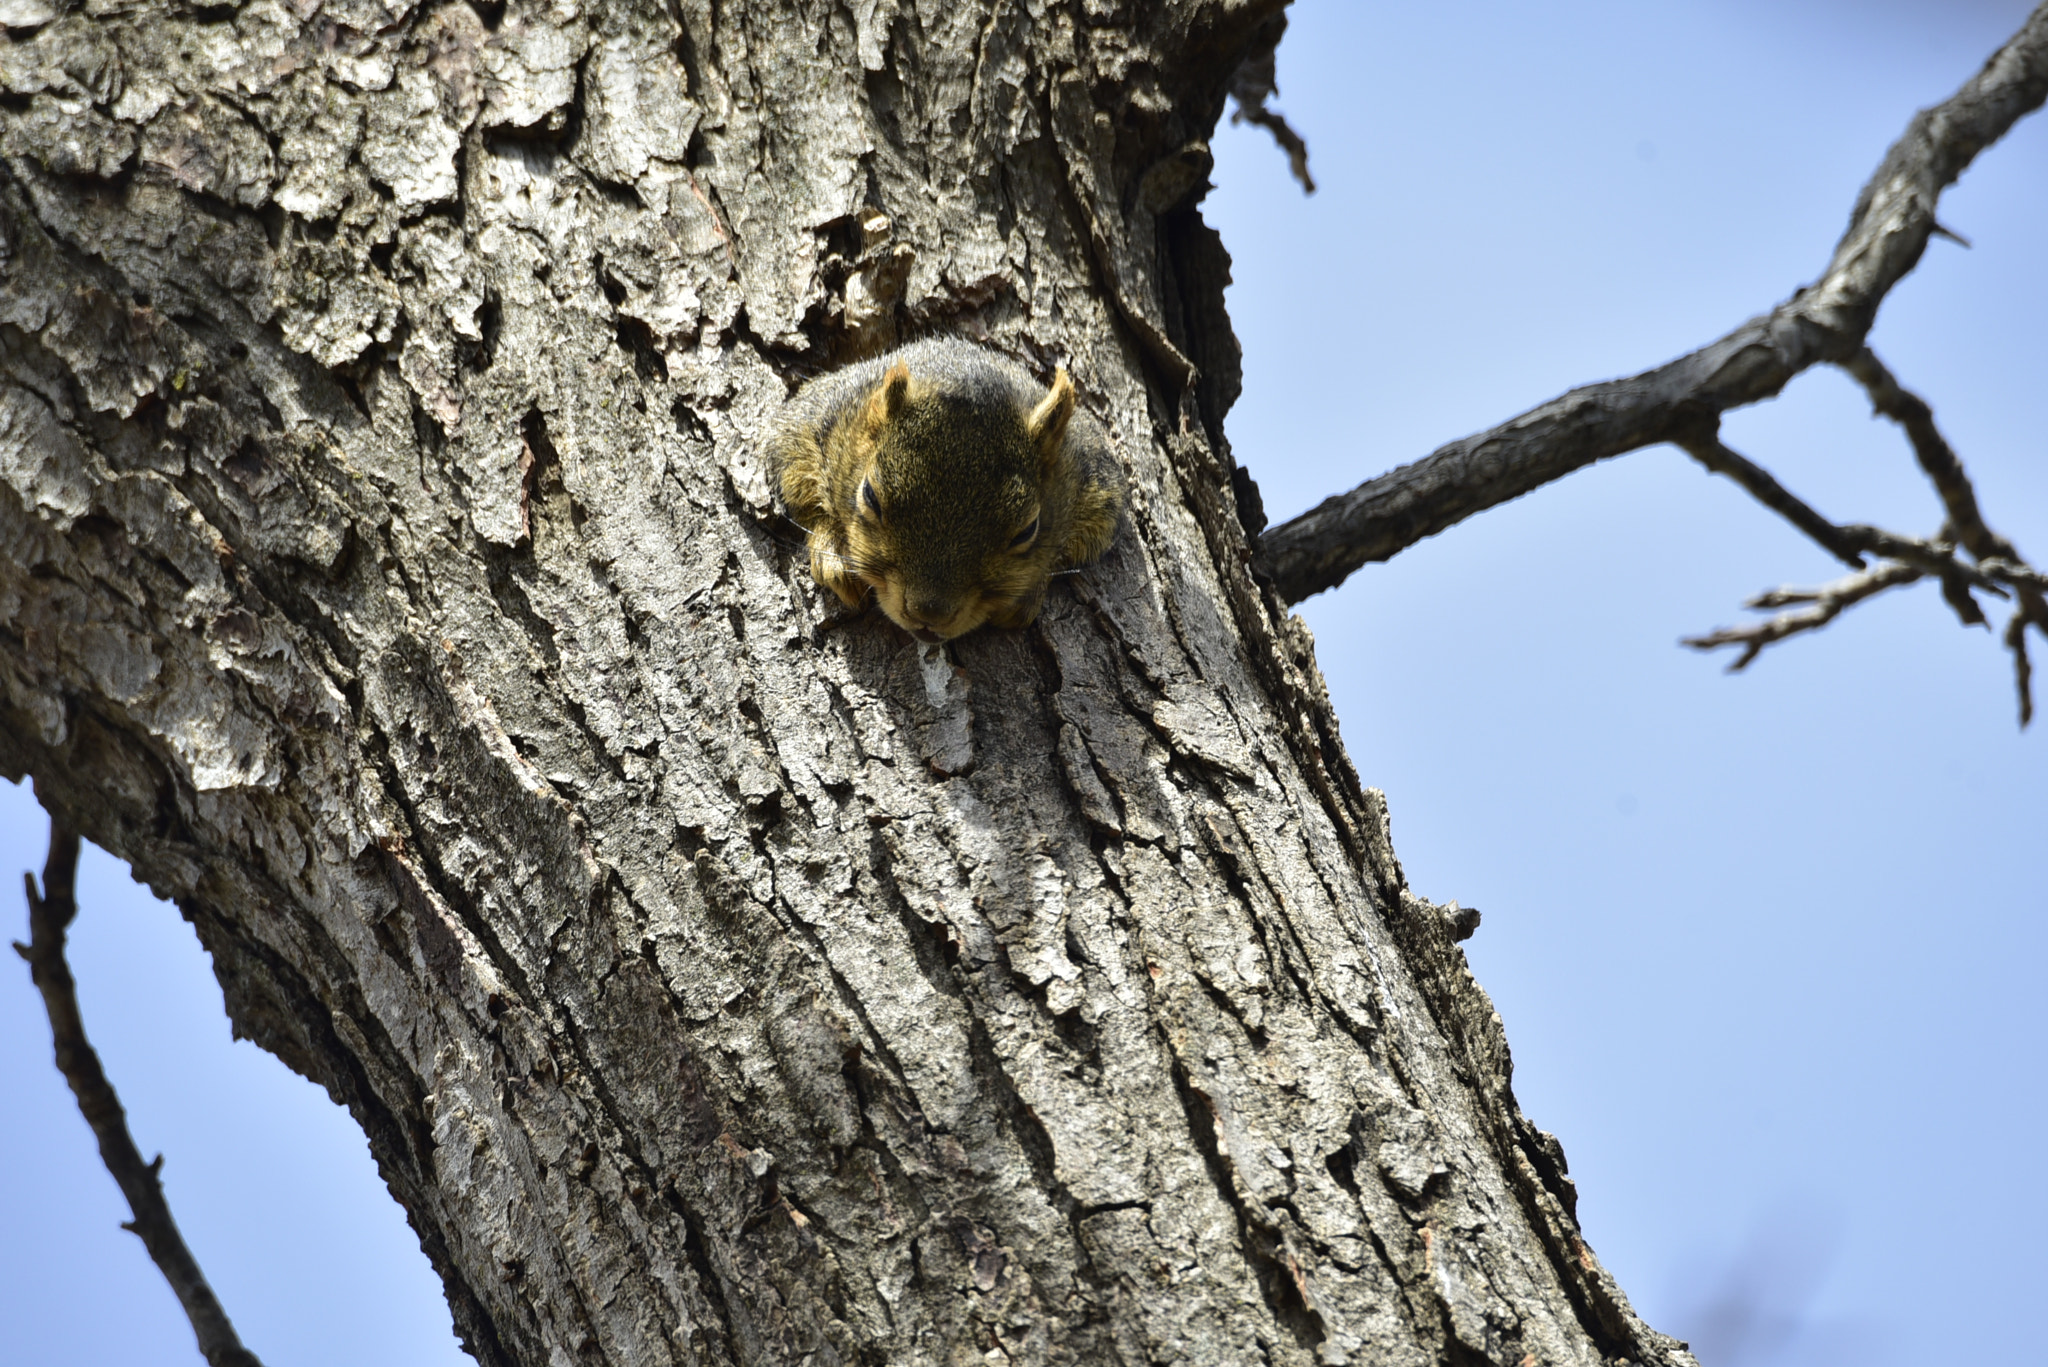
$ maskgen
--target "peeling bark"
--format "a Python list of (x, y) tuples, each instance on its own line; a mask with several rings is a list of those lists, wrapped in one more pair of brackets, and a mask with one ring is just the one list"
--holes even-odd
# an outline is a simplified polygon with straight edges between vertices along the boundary
[[(1248, 575), (1250, 496), (1221, 435), (1238, 384), (1222, 247), (1196, 211), (1228, 81), (1277, 39), (1279, 3), (777, 4), (592, 7), (253, 3), (156, 15), (91, 4), (13, 33), (0, 53), (0, 768), (181, 906), (212, 956), (236, 1028), (347, 1103), (446, 1286), (459, 1333), (486, 1364), (1105, 1362), (1691, 1363), (1683, 1348), (1643, 1326), (1578, 1236), (1561, 1151), (1516, 1109), (1501, 1026), (1454, 942), (1463, 922), (1405, 889), (1379, 794), (1361, 789), (1339, 743), (1306, 629)], [(879, 617), (839, 618), (771, 502), (759, 434), (799, 380), (895, 338), (969, 334), (1045, 373), (1067, 365), (1129, 472), (1129, 523), (1104, 562), (1059, 581), (1033, 628), (974, 634), (931, 656)]]

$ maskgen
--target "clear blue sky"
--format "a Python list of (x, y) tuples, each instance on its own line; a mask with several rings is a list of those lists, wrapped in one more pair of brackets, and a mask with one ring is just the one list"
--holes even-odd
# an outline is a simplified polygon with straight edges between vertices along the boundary
[[(1738, 619), (1751, 592), (1834, 575), (1826, 557), (1674, 451), (1626, 456), (1458, 527), (1306, 605), (1355, 763), (1391, 799), (1397, 848), (1418, 891), (1484, 909), (1470, 958), (1506, 1018), (1524, 1108), (1567, 1147), (1588, 1237), (1652, 1324), (1694, 1340), (1707, 1367), (2031, 1360), (2040, 1350), (2028, 1306), (2048, 1277), (2040, 966), (2047, 957), (2048, 740), (2015, 730), (2009, 664), (1988, 635), (1959, 629), (1926, 585), (1893, 594), (1729, 677), (1675, 639)], [(1320, 193), (1304, 200), (1262, 133), (1224, 130), (1209, 211), (1237, 260), (1230, 307), (1246, 352), (1246, 390), (1230, 432), (1277, 517), (1576, 385), (1646, 368), (1712, 338), (1818, 273), (1862, 182), (1915, 108), (1950, 94), (2027, 12), (2016, 0), (1366, 5), (1305, 0), (1280, 55), (1281, 107), (1309, 140)], [(274, 1367), (458, 1363), (438, 1288), (343, 1111), (229, 1031), (190, 929), (91, 852), (74, 955), (88, 1019), (146, 1152), (165, 1151), (173, 1207), (247, 1339)], [(2035, 118), (1979, 160), (1941, 214), (1974, 248), (1939, 243), (1885, 307), (1872, 340), (1905, 382), (1933, 402), (1996, 527), (2048, 558), (2048, 253), (2048, 124)], [(0, 973), (0, 1310), (10, 1362), (87, 1366), (199, 1361), (54, 1070), (38, 1003), (20, 966)], [(1903, 444), (1840, 375), (1818, 372), (1728, 423), (1727, 438), (1833, 517), (1929, 533), (1940, 513)], [(0, 786), (0, 871), (41, 865), (43, 827), (26, 793)], [(0, 926), (23, 924), (18, 893), (0, 893)]]

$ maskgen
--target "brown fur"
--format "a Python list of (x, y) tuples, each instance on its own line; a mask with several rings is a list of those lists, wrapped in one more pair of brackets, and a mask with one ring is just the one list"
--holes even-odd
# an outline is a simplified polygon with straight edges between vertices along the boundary
[[(949, 640), (983, 624), (1020, 628), (1035, 619), (1052, 574), (1099, 557), (1115, 535), (1122, 486), (1098, 427), (1077, 409), (1075, 389), (1063, 368), (1042, 388), (1014, 363), (963, 341), (940, 339), (917, 343), (813, 381), (792, 400), (781, 419), (773, 449), (790, 512), (806, 527), (813, 576), (852, 608), (872, 593), (887, 617), (923, 640)], [(1036, 536), (1023, 537), (1036, 519)]]

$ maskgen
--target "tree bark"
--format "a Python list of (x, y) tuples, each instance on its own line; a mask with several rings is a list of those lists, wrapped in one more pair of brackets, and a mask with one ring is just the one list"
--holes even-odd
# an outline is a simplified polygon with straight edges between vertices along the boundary
[[(1229, 78), (1279, 39), (1278, 0), (1073, 4), (439, 5), (265, 1), (162, 13), (14, 1), (0, 139), (0, 768), (182, 907), (212, 956), (234, 1026), (348, 1104), (446, 1286), (459, 1333), (483, 1363), (1677, 1363), (1690, 1356), (1640, 1322), (1579, 1237), (1561, 1150), (1515, 1107), (1501, 1026), (1453, 940), (1468, 924), (1405, 889), (1384, 810), (1344, 757), (1305, 628), (1247, 573), (1250, 497), (1220, 427), (1238, 386), (1222, 247), (1196, 211)], [(929, 654), (879, 617), (839, 618), (773, 507), (759, 438), (799, 379), (906, 335), (982, 338), (1044, 373), (1066, 364), (1129, 472), (1128, 524), (1103, 563), (1061, 580), (1033, 628), (977, 633)]]

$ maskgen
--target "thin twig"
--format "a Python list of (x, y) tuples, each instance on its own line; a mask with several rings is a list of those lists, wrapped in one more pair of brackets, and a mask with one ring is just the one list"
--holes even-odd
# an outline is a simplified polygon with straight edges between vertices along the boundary
[[(1905, 389), (1866, 345), (1842, 365), (1864, 387), (1876, 412), (1897, 422), (1906, 433), (1917, 460), (1942, 499), (1954, 537), (1988, 576), (2014, 587), (2019, 604), (2005, 632), (2005, 643), (2014, 653), (2022, 726), (2032, 716), (2031, 667), (2026, 657), (2025, 628), (2029, 623), (2048, 636), (2048, 577), (2031, 568), (2010, 540), (1992, 530), (1984, 519), (1973, 486), (1961, 462), (1936, 425), (1931, 407), (1922, 398)], [(1945, 589), (1954, 587), (1954, 580), (1945, 580)]]
[(2026, 618), (2016, 612), (2008, 623), (2004, 639), (2014, 658), (2016, 691), (2018, 696), (2020, 725), (2024, 728), (2032, 719), (2034, 710), (2031, 689), (2031, 665), (2025, 637)]
[[(1306, 143), (1279, 112), (1268, 108), (1266, 102), (1278, 94), (1275, 61), (1279, 32), (1275, 30), (1273, 43), (1243, 62), (1232, 76), (1227, 88), (1236, 105), (1231, 117), (1232, 123), (1249, 122), (1266, 130), (1287, 154), (1291, 172), (1306, 194), (1314, 194), (1316, 187), (1308, 168), (1308, 149)], [(1284, 17), (1277, 23), (1277, 30), (1285, 31)]]
[(1444, 446), (1423, 460), (1379, 476), (1262, 535), (1257, 565), (1289, 603), (1334, 586), (1366, 562), (1382, 560), (1473, 515), (1595, 462), (1697, 430), (1705, 418), (1776, 395), (1797, 374), (1817, 363), (1855, 357), (1887, 292), (1916, 265), (1935, 230), (1938, 199), (1977, 155), (2048, 98), (2048, 3), (2043, 3), (1984, 67), (1949, 100), (1917, 114), (1863, 189), (1827, 270), (1814, 285), (1700, 350), (1640, 375), (1573, 390), (1500, 426)]
[(52, 1029), (56, 1061), (98, 1142), (103, 1162), (127, 1199), (134, 1218), (122, 1226), (138, 1236), (174, 1291), (194, 1330), (201, 1353), (211, 1367), (262, 1367), (259, 1359), (240, 1342), (226, 1314), (184, 1242), (171, 1215), (160, 1184), (161, 1155), (145, 1164), (130, 1135), (119, 1100), (84, 1032), (72, 975), (65, 957), (66, 933), (77, 912), (75, 877), (81, 838), (53, 815), (49, 851), (40, 892), (33, 874), (24, 874), (30, 917), (31, 943), (13, 946), (30, 966), (32, 979), (42, 994)]
[(1726, 645), (1742, 645), (1743, 653), (1730, 668), (1730, 673), (1746, 667), (1763, 648), (1785, 638), (1818, 629), (1852, 605), (1885, 590), (1929, 576), (1957, 586), (1948, 601), (1961, 597), (1976, 617), (1959, 612), (1966, 624), (1987, 624), (1967, 593), (1973, 587), (2006, 598), (2008, 585), (2023, 599), (2008, 622), (2003, 640), (2014, 656), (2020, 725), (2024, 728), (2032, 720), (2031, 669), (2024, 633), (2028, 625), (2042, 626), (2023, 600), (2048, 588), (2048, 576), (2027, 566), (1997, 557), (1973, 566), (1956, 558), (1956, 547), (1950, 542), (1909, 537), (1863, 525), (1832, 528), (1835, 543), (1888, 558), (1875, 568), (1814, 589), (1777, 589), (1753, 597), (1745, 606), (1763, 610), (1810, 603), (1807, 609), (1743, 627), (1724, 628), (1700, 637), (1684, 638), (1682, 644), (1704, 650)]
[(1914, 563), (1930, 573), (1957, 576), (1976, 588), (1992, 593), (2002, 598), (2009, 596), (1996, 580), (1981, 568), (1956, 559), (1954, 543), (1946, 539), (1934, 540), (1912, 537), (1865, 525), (1852, 524), (1841, 529), (1843, 536), (1859, 549)]
[(1979, 562), (1978, 569), (1991, 579), (2033, 592), (2048, 592), (2048, 573), (2033, 569), (2026, 564), (2001, 558), (1992, 558)]
[(1974, 586), (2001, 597), (2009, 596), (1987, 572), (1955, 560), (1951, 543), (1913, 538), (1862, 525), (1838, 527), (1783, 487), (1769, 472), (1725, 445), (1712, 424), (1678, 434), (1674, 441), (1710, 471), (1727, 476), (1843, 562), (1860, 571), (1866, 568), (1862, 552), (1875, 551), (1913, 570), (1903, 577), (1888, 572), (1879, 579), (1858, 575), (1816, 591), (1777, 590), (1750, 601), (1751, 607), (1776, 607), (1791, 602), (1812, 602), (1822, 605), (1805, 613), (1790, 614), (1772, 624), (1730, 629), (1684, 642), (1704, 648), (1744, 642), (1750, 648), (1730, 670), (1743, 669), (1765, 644), (1824, 625), (1846, 607), (1874, 592), (1930, 574), (1940, 579), (1944, 597), (1965, 625), (1989, 625), (1969, 590)]
[(1770, 473), (1723, 444), (1714, 425), (1679, 435), (1676, 442), (1705, 468), (1728, 477), (1853, 569), (1866, 568), (1858, 547), (1837, 527), (1783, 487)]
[[(2048, 612), (2039, 609), (2048, 578), (2024, 563), (2011, 543), (1986, 527), (1962, 465), (1935, 426), (1928, 404), (1901, 388), (1867, 347), (1842, 364), (1867, 387), (1878, 410), (1904, 425), (1922, 465), (1935, 481), (1950, 515), (1943, 539), (1925, 540), (1863, 525), (1836, 526), (1783, 487), (1770, 473), (1725, 445), (1718, 436), (1718, 417), (1710, 417), (1674, 434), (1673, 440), (1709, 470), (1727, 476), (1858, 573), (1815, 590), (1780, 589), (1754, 597), (1746, 606), (1767, 609), (1807, 603), (1811, 606), (1743, 627), (1726, 628), (1682, 642), (1699, 650), (1737, 644), (1744, 649), (1729, 671), (1745, 669), (1768, 644), (1821, 628), (1852, 605), (1885, 590), (1931, 575), (1940, 581), (1943, 596), (1965, 625), (1989, 625), (1971, 590), (2020, 599), (2004, 637), (2015, 658), (2022, 728), (2032, 719), (2032, 703), (2024, 631), (2030, 620), (2048, 632)], [(1968, 525), (1980, 562), (1974, 566), (1956, 557), (1957, 524)], [(1888, 557), (1877, 569), (1865, 570), (1865, 552)]]
[(1845, 577), (1815, 589), (1779, 589), (1760, 594), (1744, 605), (1756, 609), (1770, 609), (1809, 603), (1802, 611), (1785, 613), (1743, 626), (1719, 629), (1706, 635), (1683, 639), (1681, 644), (1704, 651), (1727, 645), (1741, 645), (1742, 653), (1728, 668), (1730, 673), (1744, 670), (1765, 647), (1791, 636), (1820, 629), (1849, 607), (1886, 590), (1919, 580), (1923, 571), (1900, 562), (1888, 562), (1873, 569)]
[(1905, 431), (1919, 464), (1937, 489), (1958, 542), (1975, 558), (1981, 560), (1993, 557), (2020, 558), (2010, 542), (1990, 530), (1983, 519), (1973, 487), (1955, 453), (1936, 426), (1930, 406), (1918, 396), (1904, 389), (1869, 347), (1864, 346), (1840, 365), (1865, 388), (1875, 412), (1897, 422)]

